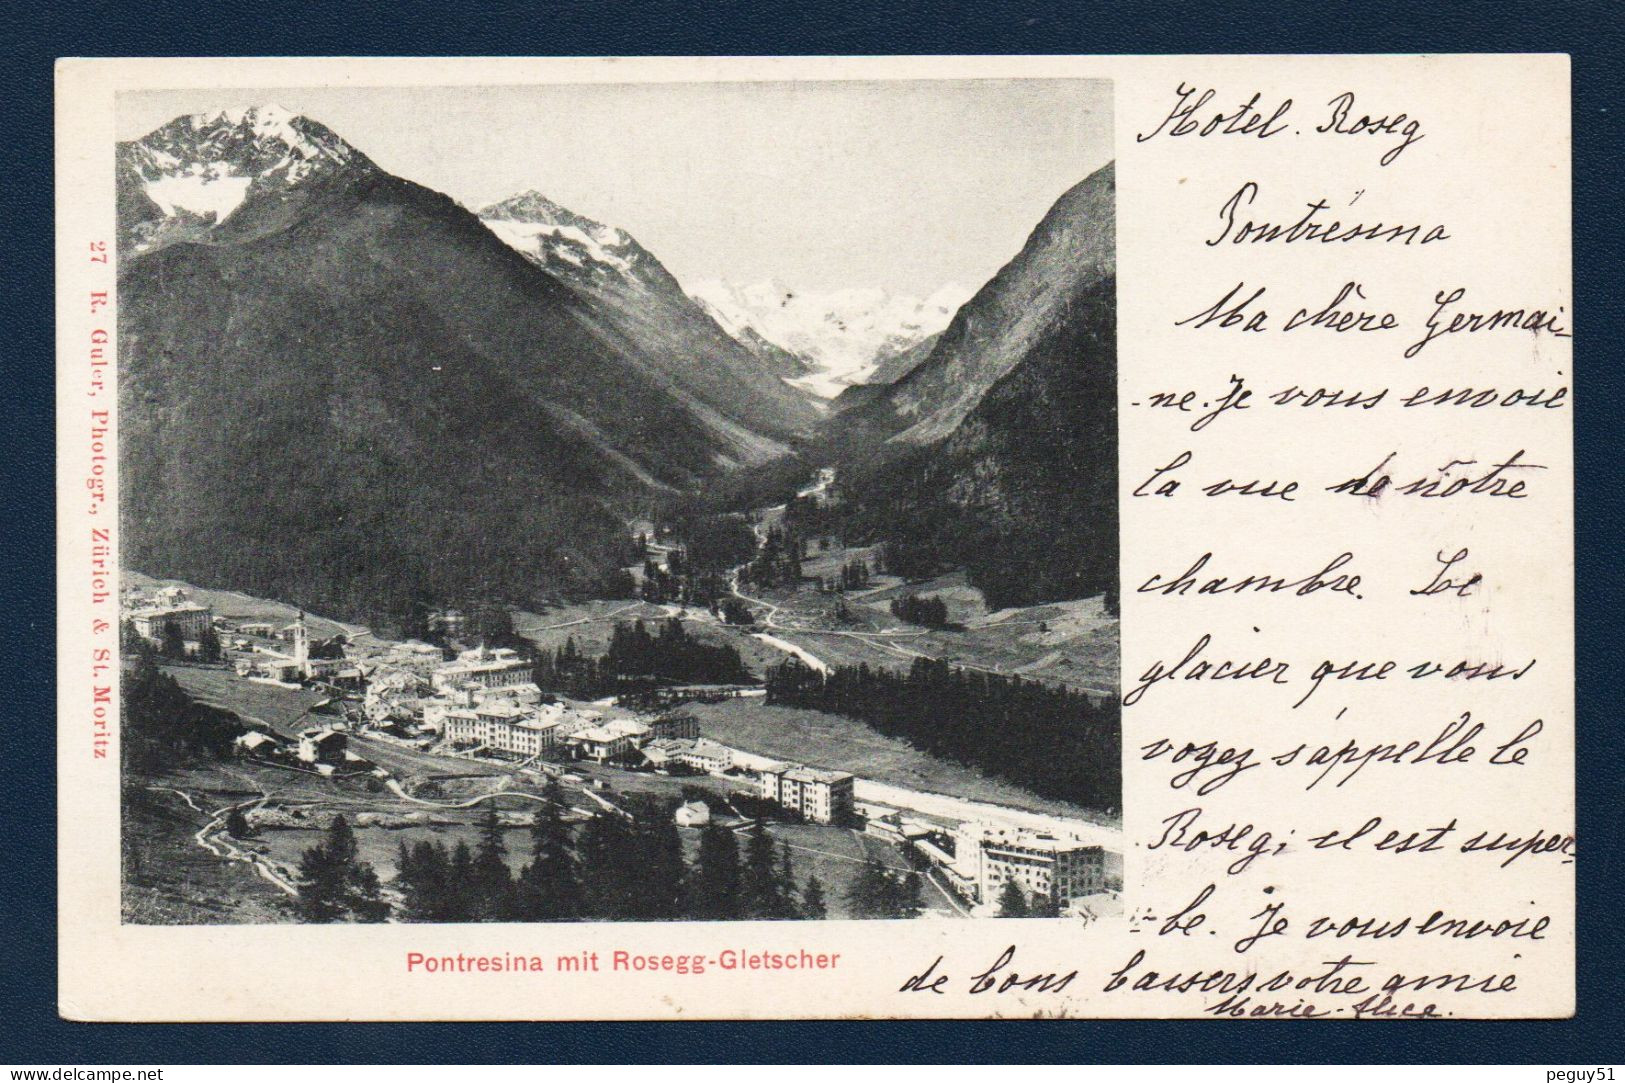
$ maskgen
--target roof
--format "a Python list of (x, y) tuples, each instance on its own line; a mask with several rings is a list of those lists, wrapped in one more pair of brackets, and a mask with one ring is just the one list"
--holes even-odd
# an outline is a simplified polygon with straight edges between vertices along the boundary
[(1055, 853), (1091, 850), (1103, 850), (1101, 846), (1089, 844), (1078, 838), (1026, 830), (1020, 830), (984, 825), (981, 831), (981, 840), (984, 845), (1014, 847)]
[(543, 731), (551, 729), (556, 729), (558, 725), (557, 721), (535, 718), (526, 718), (519, 721), (517, 725), (522, 728), (538, 731)]
[(569, 735), (570, 739), (600, 743), (609, 743), (627, 738), (629, 734), (612, 730), (607, 727), (591, 727)]
[(682, 809), (694, 812), (703, 812), (708, 814), (710, 810), (708, 805), (702, 801), (696, 800), (686, 802), (682, 805)]
[(797, 782), (825, 784), (830, 785), (854, 779), (853, 775), (849, 773), (802, 766), (798, 766), (784, 772), (785, 777)]
[(541, 690), (539, 686), (533, 682), (521, 682), (489, 689), (480, 688), (483, 698), (516, 698), (531, 694), (539, 694)]
[(210, 613), (209, 607), (189, 602), (184, 602), (170, 606), (153, 606), (135, 610), (130, 614), (131, 618), (148, 618), (186, 613)]

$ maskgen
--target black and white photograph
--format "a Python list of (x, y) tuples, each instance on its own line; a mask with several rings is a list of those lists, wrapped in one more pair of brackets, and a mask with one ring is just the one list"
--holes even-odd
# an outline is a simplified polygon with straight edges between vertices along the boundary
[(1115, 199), (1111, 81), (984, 79), (131, 91), (118, 95), (116, 162), (122, 921), (134, 925), (1052, 918), (1084, 924), (1122, 920)]

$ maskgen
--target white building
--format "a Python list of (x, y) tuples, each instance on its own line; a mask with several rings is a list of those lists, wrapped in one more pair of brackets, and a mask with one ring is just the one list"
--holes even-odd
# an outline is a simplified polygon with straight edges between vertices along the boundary
[(1105, 849), (1073, 838), (1044, 833), (1017, 830), (986, 824), (966, 823), (955, 831), (955, 860), (950, 870), (958, 883), (974, 885), (974, 900), (986, 904), (997, 903), (1006, 883), (1014, 881), (1028, 900), (1044, 899), (1065, 910), (1075, 899), (1105, 891)]
[(568, 736), (566, 740), (579, 757), (601, 763), (626, 758), (648, 740), (650, 730), (646, 724), (630, 719), (615, 719), (599, 725), (580, 729)]
[(711, 774), (720, 774), (732, 767), (733, 749), (709, 739), (655, 738), (643, 747), (644, 754), (657, 766), (665, 766), (671, 763), (679, 763), (692, 769)]
[(761, 795), (789, 809), (799, 812), (809, 821), (820, 823), (841, 822), (853, 813), (854, 776), (849, 773), (778, 763), (760, 769)]
[(272, 735), (263, 731), (251, 730), (235, 738), (235, 745), (242, 753), (250, 755), (262, 755), (276, 750), (279, 744), (276, 738)]
[(557, 722), (538, 717), (536, 712), (501, 699), (491, 699), (470, 708), (457, 708), (446, 710), (441, 714), (440, 722), (445, 738), (456, 743), (471, 743), (525, 759), (554, 752), (557, 742)]
[(456, 661), (438, 667), (433, 674), (433, 681), (436, 688), (450, 691), (469, 684), (488, 689), (521, 685), (532, 682), (531, 664), (511, 648), (489, 649), (483, 646), (474, 650), (461, 652)]
[(199, 644), (212, 626), (212, 610), (207, 606), (181, 600), (165, 605), (157, 605), (135, 610), (127, 615), (136, 633), (151, 643), (161, 646), (170, 628), (175, 629), (184, 643)]

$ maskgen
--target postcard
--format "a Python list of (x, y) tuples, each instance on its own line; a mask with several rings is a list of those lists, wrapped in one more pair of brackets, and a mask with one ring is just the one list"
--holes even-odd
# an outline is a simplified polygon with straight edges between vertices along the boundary
[(1572, 325), (1568, 58), (1554, 55), (1357, 56), (450, 59), (71, 59), (58, 62), (59, 1012), (69, 1020), (168, 1021), (927, 1018), (1566, 1018), (1575, 1006)]

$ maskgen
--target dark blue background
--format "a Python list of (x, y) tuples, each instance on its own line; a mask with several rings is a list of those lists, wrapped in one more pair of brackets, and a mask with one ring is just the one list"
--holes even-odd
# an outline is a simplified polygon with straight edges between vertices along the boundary
[[(1458, 4), (1367, 2), (1340, 12), (1342, 5), (1287, 0), (1261, 7), (1231, 3), (834, 3), (811, 0), (777, 10), (746, 2), (500, 4), (482, 0), (407, 0), (359, 5), (308, 2), (116, 4), (12, 5), (1, 50), (0, 149), (6, 288), (0, 295), (0, 398), (7, 412), (2, 454), (7, 498), (0, 532), (4, 705), (0, 744), (4, 981), (0, 1013), (0, 1061), (13, 1063), (728, 1061), (993, 1062), (1524, 1062), (1557, 1066), (1620, 1062), (1621, 998), (1621, 749), (1617, 686), (1605, 674), (1617, 663), (1619, 481), (1616, 465), (1621, 327), (1615, 300), (1620, 260), (1619, 89), (1624, 72), (1618, 3)], [(1579, 751), (1579, 1010), (1575, 1020), (1513, 1023), (932, 1022), (922, 1023), (627, 1024), (93, 1025), (60, 1022), (55, 1011), (54, 549), (53, 540), (52, 61), (60, 55), (475, 55), (1431, 52), (1535, 51), (1573, 54), (1576, 312), (1582, 346), (1576, 402)], [(159, 980), (184, 980), (185, 958)]]

